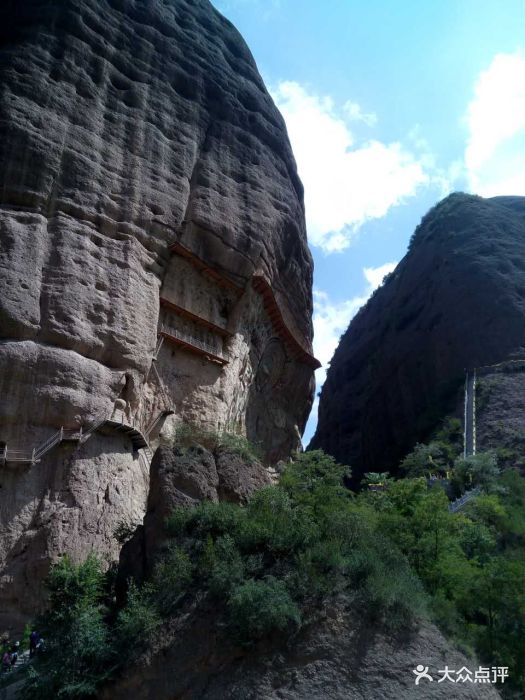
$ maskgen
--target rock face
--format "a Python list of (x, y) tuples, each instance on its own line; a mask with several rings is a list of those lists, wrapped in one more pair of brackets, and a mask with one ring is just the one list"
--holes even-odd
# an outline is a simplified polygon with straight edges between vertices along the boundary
[[(92, 548), (114, 560), (120, 548), (112, 533), (120, 522), (139, 522), (146, 506), (149, 460), (143, 443), (169, 437), (180, 420), (243, 433), (260, 443), (268, 460), (278, 460), (295, 448), (311, 405), (314, 360), (311, 356), (311, 260), (306, 241), (302, 190), (282, 119), (265, 89), (248, 49), (236, 30), (205, 0), (26, 0), (6, 0), (0, 6), (0, 179), (0, 628), (17, 614), (24, 620), (39, 605), (41, 576), (52, 559), (64, 552), (83, 558)], [(77, 439), (61, 440), (32, 464), (31, 453), (63, 427)]]
[(477, 451), (496, 450), (500, 466), (514, 466), (525, 472), (525, 462), (522, 456), (525, 443), (525, 361), (512, 361), (496, 365), (476, 369), (476, 387), (475, 418)]
[(203, 500), (215, 502), (222, 501), (244, 504), (255, 491), (272, 483), (275, 472), (256, 459), (246, 458), (222, 446), (210, 450), (197, 444), (187, 447), (159, 447), (151, 463), (149, 491), (145, 516), (142, 524), (138, 526), (132, 536), (123, 546), (120, 555), (117, 587), (120, 595), (125, 595), (129, 578), (141, 581), (152, 572), (158, 555), (166, 541), (165, 520), (177, 506), (191, 506)]
[[(198, 613), (188, 610), (157, 636), (157, 648), (127, 671), (124, 678), (112, 685), (100, 695), (103, 700), (118, 700), (133, 697), (150, 700), (305, 700), (387, 700), (431, 698), (442, 700), (453, 698), (496, 700), (500, 697), (494, 686), (467, 683), (436, 682), (443, 676), (438, 671), (446, 666), (458, 672), (464, 666), (473, 671), (479, 666), (450, 647), (434, 626), (424, 623), (413, 633), (402, 637), (390, 638), (368, 626), (359, 626), (351, 609), (336, 603), (326, 617), (311, 627), (304, 629), (289, 648), (274, 641), (248, 650), (237, 647), (221, 634), (212, 605)], [(428, 667), (434, 681), (423, 680), (416, 687), (413, 669), (421, 663)]]
[(334, 355), (320, 399), (318, 428), (310, 446), (322, 448), (353, 468), (355, 477), (367, 471), (390, 469), (419, 441), (425, 440), (445, 414), (462, 415), (465, 370), (525, 357), (525, 198), (499, 197), (488, 199), (454, 193), (427, 214), (416, 231), (408, 253), (388, 279), (351, 323)]

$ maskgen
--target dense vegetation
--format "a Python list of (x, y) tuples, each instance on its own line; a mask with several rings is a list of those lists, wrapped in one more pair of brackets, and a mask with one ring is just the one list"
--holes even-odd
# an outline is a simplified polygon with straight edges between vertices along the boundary
[(229, 429), (229, 426), (222, 431), (218, 431), (188, 422), (182, 422), (177, 427), (175, 434), (173, 443), (175, 447), (186, 448), (199, 444), (215, 454), (219, 450), (230, 452), (236, 454), (249, 461), (262, 459), (263, 452), (259, 445), (254, 444), (245, 437)]
[[(489, 452), (466, 458), (462, 457), (459, 420), (447, 419), (429, 444), (418, 445), (401, 463), (401, 469), (408, 477), (396, 481), (390, 480), (383, 491), (364, 493), (360, 498), (373, 502), (378, 524), (406, 555), (426, 590), (432, 618), (447, 636), (468, 654), (476, 653), (483, 663), (510, 667), (510, 682), (505, 690), (521, 697), (525, 689), (525, 480), (514, 468), (499, 472), (497, 454)], [(473, 489), (478, 494), (457, 513), (449, 512), (449, 500)]]
[[(292, 636), (338, 595), (357, 606), (363, 624), (373, 623), (394, 631), (429, 614), (444, 632), (467, 652), (476, 652), (483, 663), (510, 666), (510, 688), (525, 690), (525, 481), (517, 472), (507, 471), (500, 477), (492, 454), (465, 461), (457, 458), (456, 425), (449, 421), (432, 444), (417, 447), (402, 466), (410, 476), (395, 481), (384, 475), (368, 475), (376, 487), (355, 495), (342, 486), (348, 470), (320, 451), (303, 454), (283, 474), (279, 485), (260, 490), (244, 508), (230, 503), (203, 503), (191, 509), (177, 509), (167, 521), (168, 544), (149, 581), (140, 588), (131, 584), (126, 605), (118, 610), (113, 602), (112, 575), (103, 574), (99, 563), (93, 556), (77, 567), (65, 558), (50, 572), (50, 609), (38, 622), (48, 649), (32, 670), (24, 694), (25, 698), (90, 697), (99, 685), (145, 649), (164, 621), (193, 599), (210, 600), (224, 623), (225, 633), (242, 646), (273, 633)], [(477, 483), (481, 493), (456, 514), (450, 513), (448, 491), (454, 496)], [(441, 470), (444, 479), (433, 478)]]
[(426, 478), (402, 479), (392, 483), (383, 491), (364, 494), (362, 498), (374, 506), (366, 515), (376, 519), (376, 527), (387, 534), (407, 557), (427, 590), (431, 615), (442, 631), (467, 653), (476, 653), (484, 664), (510, 666), (511, 683), (516, 688), (525, 688), (525, 480), (516, 471), (506, 471), (491, 487), (491, 493), (483, 492), (466, 505), (461, 512), (454, 514), (449, 511), (447, 496), (439, 484), (429, 489)]

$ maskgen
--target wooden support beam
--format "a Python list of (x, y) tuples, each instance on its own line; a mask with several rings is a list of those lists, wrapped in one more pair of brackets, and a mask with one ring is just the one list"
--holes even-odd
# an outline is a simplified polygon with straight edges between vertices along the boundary
[(231, 337), (232, 333), (224, 328), (183, 308), (164, 297), (160, 297), (160, 305), (167, 308), (182, 317), (190, 320), (197, 324), (205, 327), (211, 331), (227, 338)]
[(189, 351), (204, 357), (207, 359), (222, 365), (228, 364), (228, 360), (221, 356), (215, 353), (212, 349), (207, 347), (201, 342), (181, 334), (174, 329), (170, 329), (163, 326), (160, 331), (167, 341), (177, 345)]
[(270, 285), (263, 275), (255, 274), (252, 283), (254, 289), (262, 296), (265, 309), (272, 324), (276, 332), (288, 346), (293, 357), (315, 369), (319, 368), (321, 364), (312, 354), (305, 350), (288, 327), (283, 317)]
[(210, 267), (208, 263), (198, 257), (195, 253), (176, 241), (170, 245), (170, 253), (179, 255), (189, 261), (196, 269), (209, 277), (220, 286), (235, 292), (239, 296), (244, 293), (244, 288), (234, 282), (227, 276), (223, 273)]

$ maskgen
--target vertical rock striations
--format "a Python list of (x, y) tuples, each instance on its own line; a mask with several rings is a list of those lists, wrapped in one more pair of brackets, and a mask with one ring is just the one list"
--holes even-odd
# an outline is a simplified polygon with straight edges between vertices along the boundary
[[(321, 447), (341, 461), (351, 465), (357, 478), (365, 472), (392, 468), (416, 441), (426, 439), (442, 417), (457, 410), (461, 418), (465, 370), (525, 357), (525, 198), (499, 197), (488, 199), (454, 193), (427, 214), (416, 231), (408, 253), (393, 273), (351, 323), (334, 355), (320, 399), (318, 427), (311, 447)], [(508, 399), (505, 411), (511, 412)]]
[[(50, 560), (66, 550), (79, 558), (92, 548), (113, 558), (119, 553), (114, 531), (119, 522), (140, 522), (147, 498), (149, 453), (145, 443), (171, 434), (176, 421), (185, 420), (217, 429), (234, 429), (259, 442), (270, 461), (290, 454), (308, 414), (312, 396), (311, 315), (312, 264), (306, 241), (302, 189), (282, 119), (265, 88), (248, 49), (236, 30), (204, 0), (25, 0), (4, 0), (0, 9), (0, 166), (0, 567), (0, 623), (32, 612), (40, 597), (40, 580)], [(51, 445), (35, 463), (33, 450), (51, 438)], [(52, 438), (62, 427), (71, 432), (56, 441)]]

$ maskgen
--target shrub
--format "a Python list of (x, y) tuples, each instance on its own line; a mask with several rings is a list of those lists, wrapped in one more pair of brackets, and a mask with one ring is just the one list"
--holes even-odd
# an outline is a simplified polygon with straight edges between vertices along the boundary
[(216, 450), (219, 444), (219, 435), (217, 432), (202, 426), (189, 423), (181, 423), (176, 426), (174, 441), (174, 446), (188, 448), (198, 444), (213, 452)]
[(46, 586), (50, 593), (50, 605), (54, 623), (63, 620), (69, 621), (73, 612), (88, 608), (100, 602), (104, 590), (105, 580), (100, 560), (94, 555), (90, 554), (85, 561), (77, 565), (73, 564), (69, 557), (65, 556), (52, 568), (46, 582)]
[(153, 634), (162, 620), (155, 605), (151, 600), (151, 588), (147, 586), (139, 589), (134, 582), (130, 580), (128, 588), (126, 605), (118, 614), (114, 632), (116, 647), (119, 651), (120, 662), (128, 661), (138, 653), (147, 648)]
[(331, 456), (326, 455), (321, 449), (301, 454), (296, 461), (287, 466), (280, 478), (280, 486), (293, 500), (295, 504), (304, 508), (316, 516), (334, 510), (351, 497), (351, 493), (344, 485), (344, 480), (351, 478), (351, 471), (349, 467), (337, 463)]
[(240, 584), (244, 580), (245, 572), (245, 568), (242, 556), (233, 538), (229, 535), (223, 535), (217, 539), (215, 544), (210, 536), (207, 542), (202, 561), (204, 562), (203, 573), (208, 579), (208, 584), (211, 592), (216, 595), (227, 595), (235, 586)]
[[(188, 508), (176, 508), (167, 522), (168, 544), (162, 552), (151, 576), (140, 588), (131, 583), (123, 609), (107, 611), (108, 589), (100, 564), (93, 556), (77, 567), (65, 560), (53, 569), (49, 580), (50, 608), (44, 619), (54, 651), (35, 666), (37, 673), (25, 697), (90, 697), (105, 678), (147, 648), (163, 619), (177, 613), (185, 601), (196, 603), (201, 599), (212, 599), (217, 615), (231, 635), (244, 644), (278, 632), (282, 638), (299, 629), (304, 620), (311, 620), (339, 594), (359, 606), (360, 616), (395, 629), (408, 624), (424, 610), (424, 596), (416, 577), (411, 572), (404, 555), (412, 556), (418, 535), (425, 548), (430, 535), (441, 534), (441, 520), (435, 521), (434, 511), (442, 512), (438, 497), (427, 491), (425, 479), (393, 482), (377, 504), (369, 505), (368, 493), (356, 499), (343, 485), (350, 470), (320, 451), (300, 455), (284, 472), (281, 484), (259, 490), (246, 505), (203, 502)], [(401, 540), (397, 546), (383, 534), (394, 521)], [(421, 529), (415, 520), (426, 512), (429, 527)], [(428, 510), (422, 509), (421, 498), (429, 498)]]
[(443, 419), (441, 428), (436, 433), (435, 438), (437, 442), (447, 444), (456, 448), (456, 451), (460, 450), (463, 445), (463, 426), (461, 420), (452, 416), (448, 416)]
[(38, 621), (37, 625), (46, 641), (46, 652), (39, 660), (21, 692), (21, 697), (32, 700), (42, 700), (53, 697), (69, 698), (92, 697), (99, 685), (110, 676), (117, 662), (105, 620), (106, 608), (104, 604), (105, 580), (100, 561), (91, 554), (82, 564), (75, 565), (66, 557), (53, 567), (47, 580), (47, 586), (50, 592), (50, 608)]
[(463, 458), (459, 458), (455, 461), (454, 468), (454, 479), (460, 486), (462, 490), (466, 490), (470, 488), (478, 486), (486, 493), (490, 493), (498, 489), (497, 480), (500, 472), (495, 454), (491, 452), (486, 452)]
[(263, 459), (262, 458), (262, 450), (257, 446), (250, 442), (245, 436), (227, 432), (222, 432), (219, 437), (219, 447), (227, 451), (238, 455), (247, 461), (251, 462)]
[(188, 448), (198, 444), (213, 452), (217, 452), (220, 448), (235, 454), (248, 461), (254, 461), (262, 458), (262, 454), (260, 448), (251, 443), (244, 435), (227, 431), (219, 431), (208, 428), (204, 426), (187, 423), (180, 423), (175, 429), (174, 446)]
[(423, 476), (429, 478), (430, 474), (438, 472), (445, 473), (449, 465), (449, 458), (447, 448), (441, 443), (435, 441), (428, 444), (422, 444), (418, 443), (414, 448), (400, 463), (400, 471), (409, 478), (413, 478)]
[[(291, 632), (304, 615), (313, 616), (317, 608), (336, 593), (347, 593), (373, 609), (373, 613), (393, 627), (409, 622), (411, 606), (418, 613), (423, 608), (422, 595), (400, 551), (378, 544), (384, 540), (376, 531), (378, 519), (376, 513), (365, 504), (353, 502), (351, 493), (343, 486), (350, 469), (320, 451), (300, 455), (284, 472), (279, 486), (266, 487), (257, 492), (244, 507), (226, 503), (200, 503), (190, 510), (176, 509), (167, 524), (176, 546), (183, 549), (195, 564), (192, 587), (209, 591), (224, 612), (229, 628), (245, 642), (276, 630)], [(161, 602), (164, 598), (167, 586), (153, 579), (153, 585)], [(401, 583), (396, 587), (395, 581), (383, 591), (382, 584), (399, 574)], [(414, 493), (426, 493), (426, 483), (420, 480)], [(397, 496), (404, 501), (406, 495), (404, 491)], [(397, 499), (395, 483), (392, 498)], [(414, 495), (413, 509), (418, 502)], [(179, 591), (178, 584), (171, 589)]]
[(361, 482), (362, 486), (383, 485), (387, 485), (391, 481), (388, 472), (368, 472), (364, 474), (364, 477)]
[(179, 508), (174, 511), (175, 521), (168, 517), (168, 531), (172, 531), (176, 527), (182, 527), (182, 531), (196, 539), (204, 538), (208, 535), (219, 536), (237, 530), (245, 519), (246, 515), (244, 510), (235, 504), (227, 502), (214, 503), (210, 502), (203, 502), (191, 509)]
[(317, 536), (316, 525), (308, 512), (294, 506), (292, 499), (280, 488), (268, 487), (258, 491), (252, 498), (246, 509), (246, 517), (242, 528), (239, 533), (239, 543), (244, 549), (251, 550), (264, 546), (272, 555), (284, 555), (305, 547)]
[(284, 582), (268, 575), (264, 580), (249, 580), (234, 588), (230, 596), (228, 603), (230, 618), (230, 625), (244, 643), (257, 639), (276, 631), (287, 631), (298, 628), (301, 622), (301, 615), (298, 607), (291, 597)]
[(168, 616), (175, 608), (187, 591), (193, 579), (194, 566), (188, 554), (182, 547), (172, 546), (156, 564), (151, 583), (151, 587), (155, 592), (155, 602), (160, 613), (164, 616)]
[(117, 541), (122, 545), (126, 543), (134, 534), (138, 526), (124, 521), (123, 521), (117, 525), (114, 531), (114, 536)]
[[(363, 598), (368, 602), (365, 609), (368, 617), (380, 623), (389, 630), (396, 631), (411, 623), (417, 617), (427, 615), (427, 603), (421, 582), (400, 555), (393, 550), (390, 542), (380, 539), (374, 546), (370, 548), (369, 569), (365, 584), (362, 588), (363, 592)], [(395, 576), (390, 574), (395, 570)]]

